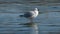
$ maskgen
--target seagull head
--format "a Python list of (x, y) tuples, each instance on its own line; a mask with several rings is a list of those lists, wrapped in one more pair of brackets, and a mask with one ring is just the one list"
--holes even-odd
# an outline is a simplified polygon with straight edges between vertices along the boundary
[(35, 7), (34, 11), (38, 11), (37, 7), (36, 9)]

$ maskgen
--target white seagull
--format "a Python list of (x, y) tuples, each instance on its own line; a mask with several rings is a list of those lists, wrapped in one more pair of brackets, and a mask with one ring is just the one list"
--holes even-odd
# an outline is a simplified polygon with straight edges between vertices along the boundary
[(20, 15), (20, 17), (24, 17), (29, 19), (31, 23), (32, 22), (34, 21), (32, 20), (38, 16), (38, 9), (36, 7), (33, 11), (29, 11), (25, 13), (23, 14), (25, 15)]

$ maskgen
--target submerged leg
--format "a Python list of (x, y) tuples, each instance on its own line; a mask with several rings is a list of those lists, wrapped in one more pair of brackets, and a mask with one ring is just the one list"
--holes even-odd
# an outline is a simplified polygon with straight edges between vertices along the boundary
[(30, 22), (33, 23), (33, 18), (30, 18)]

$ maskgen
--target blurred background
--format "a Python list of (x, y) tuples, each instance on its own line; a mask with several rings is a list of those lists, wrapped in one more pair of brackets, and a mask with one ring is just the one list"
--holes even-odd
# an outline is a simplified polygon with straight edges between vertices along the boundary
[[(36, 19), (34, 19), (34, 22), (38, 24), (38, 28), (39, 34), (60, 34), (60, 0), (0, 0), (0, 34), (30, 34), (31, 32), (31, 27), (26, 26), (28, 25), (24, 25), (22, 24), (29, 23), (29, 20), (25, 18), (20, 18), (19, 15), (20, 15), (27, 11), (31, 11), (32, 10), (36, 7), (38, 8), (40, 13)], [(19, 26), (19, 24), (20, 24), (20, 25)]]

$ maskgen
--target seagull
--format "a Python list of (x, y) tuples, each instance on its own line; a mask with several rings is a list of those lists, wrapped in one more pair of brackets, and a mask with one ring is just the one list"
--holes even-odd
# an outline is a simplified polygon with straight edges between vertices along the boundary
[(38, 9), (36, 7), (33, 11), (29, 11), (23, 14), (24, 15), (19, 15), (20, 17), (24, 17), (30, 20), (30, 22), (33, 22), (33, 19), (37, 17), (38, 15)]

